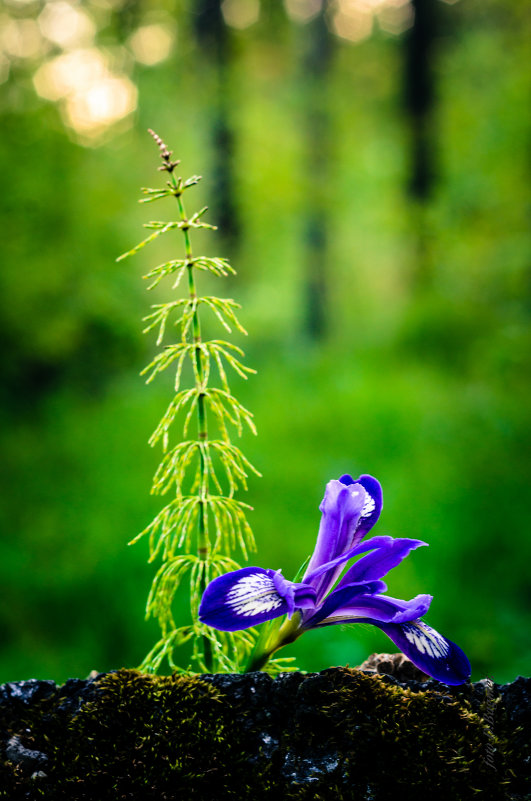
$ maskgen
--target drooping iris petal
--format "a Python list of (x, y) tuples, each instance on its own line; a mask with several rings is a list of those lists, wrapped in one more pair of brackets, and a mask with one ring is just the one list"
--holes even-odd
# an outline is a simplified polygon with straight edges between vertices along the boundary
[(458, 685), (466, 682), (470, 678), (471, 672), (470, 662), (459, 646), (444, 637), (420, 619), (399, 624), (370, 621), (361, 622), (374, 622), (398, 647), (412, 662), (424, 672), (436, 679), (449, 685)]
[(287, 581), (280, 572), (256, 567), (248, 567), (217, 577), (208, 585), (203, 595), (199, 610), (199, 619), (206, 624), (223, 631), (233, 631), (245, 629), (286, 614), (291, 615), (294, 610), (314, 603), (315, 593), (312, 587)]
[(363, 538), (378, 520), (383, 506), (383, 495), (380, 483), (373, 477), (363, 473), (359, 478), (353, 479), (350, 475), (346, 474), (340, 477), (339, 481), (347, 486), (354, 484), (359, 484), (363, 487), (367, 494), (366, 501), (361, 513), (357, 528), (356, 537), (357, 541)]
[[(357, 484), (347, 485), (337, 480), (332, 480), (327, 485), (324, 498), (319, 508), (322, 514), (317, 541), (315, 548), (302, 581), (307, 582), (307, 577), (323, 565), (339, 557), (354, 546), (361, 539), (357, 535), (357, 529), (361, 514), (367, 499), (365, 491), (361, 485)], [(311, 582), (316, 591), (317, 603), (323, 598), (335, 582), (341, 570), (341, 565), (322, 574)]]
[(358, 560), (344, 575), (339, 583), (338, 587), (348, 584), (381, 578), (400, 563), (412, 550), (429, 544), (419, 540), (406, 538), (374, 537), (366, 542), (359, 545), (356, 550), (357, 554), (368, 550), (372, 547), (377, 548), (373, 552)]
[(432, 596), (423, 594), (417, 596), (409, 601), (402, 600), (379, 594), (387, 588), (381, 580), (356, 584), (346, 585), (337, 589), (329, 595), (319, 610), (309, 618), (304, 621), (305, 628), (353, 622), (374, 622), (379, 621), (400, 623), (416, 619), (426, 613), (432, 600)]

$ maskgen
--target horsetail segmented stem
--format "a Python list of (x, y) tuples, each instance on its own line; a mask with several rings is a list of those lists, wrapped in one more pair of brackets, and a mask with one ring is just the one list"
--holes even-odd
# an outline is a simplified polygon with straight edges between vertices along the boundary
[[(119, 259), (132, 255), (161, 235), (171, 231), (182, 232), (185, 253), (154, 268), (146, 275), (152, 289), (169, 276), (175, 291), (186, 273), (188, 281), (188, 297), (152, 305), (153, 312), (145, 318), (145, 332), (157, 331), (157, 346), (162, 345), (169, 321), (180, 331), (179, 341), (163, 347), (143, 372), (148, 383), (171, 366), (175, 371), (175, 395), (150, 439), (151, 446), (161, 443), (163, 455), (153, 481), (152, 493), (162, 495), (171, 492), (174, 496), (132, 543), (147, 535), (149, 540), (150, 560), (162, 559), (148, 598), (146, 616), (156, 616), (163, 634), (140, 667), (155, 673), (166, 659), (172, 669), (180, 669), (175, 660), (175, 650), (184, 643), (191, 643), (193, 666), (201, 671), (238, 671), (242, 669), (254, 644), (253, 633), (220, 633), (200, 623), (197, 616), (199, 601), (209, 581), (227, 570), (239, 567), (230, 554), (238, 548), (246, 558), (248, 550), (254, 549), (254, 539), (246, 517), (249, 506), (233, 497), (239, 489), (246, 489), (249, 471), (260, 475), (230, 438), (231, 428), (240, 436), (245, 427), (256, 433), (251, 413), (232, 395), (227, 374), (229, 369), (245, 379), (254, 371), (237, 359), (244, 354), (236, 345), (219, 339), (203, 340), (201, 313), (204, 309), (230, 333), (233, 327), (246, 334), (236, 314), (239, 305), (231, 299), (199, 295), (196, 283), (196, 272), (204, 269), (219, 278), (235, 273), (227, 259), (193, 255), (190, 232), (197, 228), (215, 228), (202, 220), (206, 207), (187, 218), (183, 194), (200, 181), (199, 175), (184, 180), (174, 174), (178, 164), (160, 137), (149, 130), (159, 148), (163, 164), (158, 169), (168, 173), (169, 179), (162, 188), (144, 188), (141, 203), (172, 197), (177, 200), (178, 219), (167, 222), (155, 221), (145, 224), (153, 233)], [(177, 626), (173, 614), (175, 592), (187, 573), (190, 580), (191, 624)], [(183, 437), (174, 445), (170, 440), (179, 420)], [(182, 388), (186, 365), (192, 380), (192, 387)], [(213, 367), (217, 373), (221, 386), (212, 385)]]

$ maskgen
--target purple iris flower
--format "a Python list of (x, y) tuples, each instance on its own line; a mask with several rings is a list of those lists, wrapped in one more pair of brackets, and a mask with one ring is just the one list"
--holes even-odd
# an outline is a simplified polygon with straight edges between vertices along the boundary
[[(414, 549), (427, 543), (415, 539), (378, 536), (362, 541), (379, 517), (382, 507), (382, 492), (379, 481), (365, 474), (356, 479), (346, 475), (328, 483), (320, 509), (322, 516), (315, 549), (301, 581), (292, 582), (284, 578), (280, 572), (253, 566), (240, 569), (215, 578), (205, 590), (199, 609), (199, 618), (203, 623), (224, 631), (242, 630), (287, 614), (289, 619), (268, 642), (262, 658), (255, 659), (254, 664), (263, 665), (274, 651), (295, 639), (307, 630), (334, 624), (370, 623), (381, 629), (416, 666), (429, 675), (450, 685), (462, 684), (469, 679), (471, 671), (469, 661), (461, 649), (421, 620), (430, 605), (433, 596), (422, 594), (406, 602), (383, 594), (387, 588), (382, 578)], [(360, 558), (340, 577), (348, 560), (363, 554)]]

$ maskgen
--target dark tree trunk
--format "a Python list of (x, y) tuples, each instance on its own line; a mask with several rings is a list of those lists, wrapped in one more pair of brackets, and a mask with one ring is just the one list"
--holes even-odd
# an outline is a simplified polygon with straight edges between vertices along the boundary
[(411, 211), (414, 216), (414, 225), (416, 232), (416, 250), (411, 277), (413, 289), (429, 289), (433, 281), (434, 266), (430, 231), (425, 208), (433, 193), (437, 173), (436, 140), (433, 116), (436, 98), (435, 74), (433, 69), (434, 47), (438, 27), (437, 0), (412, 0), (414, 12), (414, 23), (405, 39), (404, 99), (410, 134), (410, 166), (407, 192), (414, 201)]
[(435, 99), (435, 83), (433, 67), (433, 53), (437, 27), (436, 0), (412, 0), (414, 12), (414, 24), (405, 39), (405, 103), (410, 125), (411, 139), (411, 164), (409, 190), (413, 196), (421, 200), (429, 199), (432, 191), (436, 175), (435, 141), (433, 126), (433, 111)]
[(306, 304), (305, 327), (311, 339), (318, 340), (324, 337), (328, 328), (327, 313), (327, 252), (328, 248), (327, 189), (329, 184), (331, 131), (328, 98), (328, 85), (333, 56), (334, 40), (327, 26), (327, 2), (324, 2), (320, 12), (304, 31), (307, 45), (304, 61), (304, 81), (306, 104), (306, 203), (304, 230), (305, 247), (304, 252)]
[(221, 8), (223, 0), (197, 0), (194, 17), (196, 37), (201, 51), (202, 58), (206, 60), (213, 77), (213, 104), (210, 110), (210, 130), (214, 159), (212, 172), (214, 185), (212, 209), (212, 218), (218, 227), (220, 236), (225, 240), (224, 244), (230, 251), (237, 246), (240, 233), (240, 226), (234, 194), (234, 172), (233, 167), (235, 144), (234, 134), (230, 121), (230, 68), (232, 52), (231, 43), (231, 35), (224, 21)]

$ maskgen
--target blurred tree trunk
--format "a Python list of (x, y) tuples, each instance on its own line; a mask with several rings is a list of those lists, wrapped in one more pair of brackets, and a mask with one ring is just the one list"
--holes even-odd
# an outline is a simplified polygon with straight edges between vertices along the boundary
[(410, 170), (407, 191), (415, 202), (412, 209), (416, 234), (416, 255), (413, 276), (413, 284), (417, 289), (430, 287), (433, 277), (433, 261), (430, 243), (431, 239), (426, 218), (425, 208), (432, 195), (435, 184), (437, 171), (436, 156), (436, 140), (433, 115), (436, 96), (435, 78), (433, 68), (434, 48), (438, 25), (436, 4), (439, 0), (412, 0), (414, 12), (414, 24), (405, 38), (404, 97), (410, 132)]
[(219, 229), (219, 234), (230, 254), (238, 244), (240, 232), (240, 224), (234, 190), (234, 171), (233, 167), (235, 143), (234, 133), (230, 121), (230, 72), (232, 51), (231, 44), (231, 33), (224, 21), (221, 7), (223, 0), (196, 0), (194, 12), (195, 31), (202, 58), (207, 61), (213, 76), (213, 103), (210, 113), (210, 128), (212, 145), (214, 156), (212, 172), (214, 186), (212, 208), (212, 217)]
[(423, 200), (429, 199), (432, 191), (436, 174), (434, 130), (433, 129), (433, 110), (435, 98), (435, 84), (433, 68), (433, 59), (434, 41), (437, 33), (436, 0), (412, 0), (414, 12), (414, 23), (405, 39), (405, 103), (410, 125), (411, 139), (411, 166), (409, 190), (414, 197)]
[(328, 94), (328, 87), (334, 51), (334, 39), (328, 28), (327, 21), (328, 0), (323, 0), (320, 12), (305, 28), (305, 37), (307, 44), (304, 60), (304, 73), (303, 77), (305, 105), (306, 161), (306, 204), (304, 226), (305, 306), (305, 328), (311, 339), (316, 340), (324, 338), (328, 327), (327, 306), (328, 194), (327, 190), (330, 180), (330, 162), (331, 130)]

